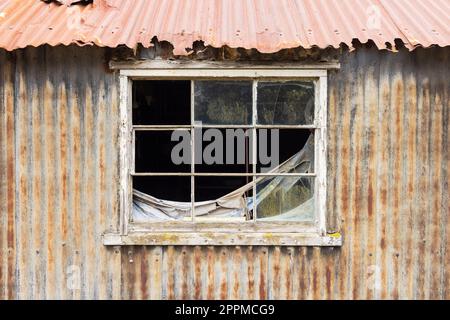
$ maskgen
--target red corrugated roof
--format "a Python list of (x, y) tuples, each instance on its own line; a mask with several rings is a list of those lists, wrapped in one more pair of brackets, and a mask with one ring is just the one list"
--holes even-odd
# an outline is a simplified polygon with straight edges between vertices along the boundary
[(330, 46), (337, 47), (343, 42), (351, 47), (353, 38), (364, 43), (372, 39), (380, 49), (387, 48), (400, 38), (410, 50), (418, 46), (427, 47), (433, 45), (446, 46), (450, 44), (449, 16), (450, 0), (243, 0), (239, 1), (229, 0), (94, 0), (93, 4), (61, 5), (55, 2), (48, 3), (38, 0), (0, 0), (0, 47), (11, 50), (28, 46), (50, 45), (89, 44), (112, 47), (123, 45), (133, 48), (140, 44), (146, 47), (151, 46), (150, 40), (155, 36), (160, 40), (168, 41), (174, 45), (174, 54), (186, 54), (185, 48), (191, 48), (194, 41), (201, 40), (207, 45), (218, 47), (225, 45), (232, 47), (254, 48), (265, 53), (275, 52), (285, 48), (317, 46), (321, 48)]

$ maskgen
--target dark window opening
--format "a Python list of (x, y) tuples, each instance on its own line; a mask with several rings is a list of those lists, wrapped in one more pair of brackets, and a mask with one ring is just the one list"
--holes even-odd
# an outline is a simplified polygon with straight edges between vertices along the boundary
[(190, 118), (191, 88), (190, 81), (160, 81), (151, 80), (147, 81), (133, 81), (133, 97), (132, 116), (134, 125), (190, 125), (191, 121)]
[(145, 177), (139, 176), (133, 178), (133, 188), (139, 191), (160, 199), (165, 200), (177, 201), (184, 202), (191, 202), (191, 178), (188, 176), (161, 176)]
[[(273, 159), (274, 153), (277, 149), (272, 144), (272, 138), (275, 134), (275, 141), (278, 142), (278, 164), (276, 163), (272, 166), (263, 159), (261, 154), (258, 155), (256, 168), (257, 173), (266, 172), (268, 171), (268, 166), (272, 168), (284, 162), (299, 152), (305, 145), (310, 136), (315, 131), (307, 129), (277, 129), (277, 131), (265, 129), (257, 129), (257, 142), (260, 147), (260, 142), (264, 143), (265, 140), (267, 144), (267, 152), (263, 152), (258, 146), (258, 152), (265, 154), (262, 156), (267, 156), (269, 160)], [(264, 137), (263, 141), (260, 141), (262, 136), (261, 131), (265, 131)], [(278, 132), (278, 139), (276, 139), (276, 132)]]
[[(190, 150), (181, 150), (178, 154), (182, 157), (187, 157), (188, 162), (184, 164), (182, 163), (174, 163), (171, 155), (176, 145), (180, 143), (179, 140), (172, 141), (172, 135), (174, 131), (158, 130), (160, 131), (136, 131), (135, 136), (135, 172), (166, 172), (170, 173), (175, 172), (190, 172)], [(188, 136), (190, 131), (183, 131), (182, 133)]]
[[(196, 147), (196, 159), (195, 172), (199, 172), (203, 173), (208, 172), (233, 173), (252, 173), (252, 166), (250, 162), (250, 138), (252, 133), (251, 130), (237, 129), (229, 129), (221, 128), (219, 129), (207, 129), (197, 130), (196, 134), (200, 133), (203, 138), (208, 140), (201, 142), (201, 148)], [(219, 137), (220, 142), (216, 140), (216, 133)], [(199, 139), (196, 138), (196, 143), (200, 143)], [(221, 144), (222, 148), (215, 148)], [(201, 150), (201, 154), (197, 153)], [(200, 160), (200, 155), (202, 156)]]
[[(214, 176), (196, 176), (195, 179), (195, 201), (201, 201), (214, 200), (220, 198), (241, 187), (247, 184), (250, 177), (246, 177)], [(247, 198), (252, 196), (252, 189), (251, 189), (244, 193)]]

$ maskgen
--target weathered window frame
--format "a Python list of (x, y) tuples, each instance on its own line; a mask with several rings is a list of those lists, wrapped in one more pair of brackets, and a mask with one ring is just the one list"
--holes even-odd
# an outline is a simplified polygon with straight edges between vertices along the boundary
[[(111, 68), (120, 70), (120, 134), (119, 138), (120, 160), (120, 213), (119, 233), (106, 233), (103, 237), (104, 245), (285, 245), (308, 246), (341, 246), (341, 236), (328, 236), (326, 228), (326, 202), (327, 116), (327, 75), (328, 69), (338, 68), (338, 64), (288, 65), (248, 65), (204, 63), (196, 62), (185, 63), (152, 61), (146, 61), (137, 63), (119, 62), (111, 63)], [(133, 141), (135, 126), (132, 125), (131, 107), (132, 81), (149, 79), (169, 80), (230, 79), (264, 80), (268, 79), (291, 80), (313, 80), (315, 84), (315, 115), (314, 119), (315, 141), (315, 202), (316, 220), (314, 224), (285, 222), (251, 224), (202, 222), (193, 223), (188, 221), (183, 223), (162, 222), (154, 223), (143, 226), (134, 226), (129, 223), (132, 204), (132, 172), (134, 158)], [(297, 126), (300, 128), (312, 126)]]

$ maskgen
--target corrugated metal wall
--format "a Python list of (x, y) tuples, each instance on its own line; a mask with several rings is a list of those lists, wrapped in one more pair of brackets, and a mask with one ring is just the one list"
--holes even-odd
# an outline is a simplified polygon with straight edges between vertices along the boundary
[(329, 75), (329, 209), (333, 217), (329, 227), (340, 229), (344, 236), (343, 248), (267, 247), (137, 247), (107, 248), (102, 245), (101, 234), (117, 227), (118, 127), (118, 97), (117, 76), (106, 69), (106, 50), (90, 48), (45, 48), (0, 53), (0, 298), (248, 298), (314, 298), (335, 299), (360, 298), (450, 298), (449, 219), (448, 183), (449, 179), (449, 48), (392, 53), (363, 48), (342, 56), (342, 69)]
[[(0, 139), (1, 151), (0, 169), (1, 179), (0, 206), (1, 284), (0, 297), (17, 298), (82, 298), (120, 296), (120, 253), (105, 249), (101, 243), (101, 233), (117, 224), (117, 192), (118, 158), (117, 152), (118, 104), (117, 80), (113, 74), (105, 73), (103, 51), (86, 49), (70, 50), (59, 48), (55, 50), (48, 48), (23, 50), (10, 54), (1, 51), (0, 105), (1, 111)], [(75, 281), (79, 270), (81, 283), (80, 290), (69, 290), (70, 280)]]

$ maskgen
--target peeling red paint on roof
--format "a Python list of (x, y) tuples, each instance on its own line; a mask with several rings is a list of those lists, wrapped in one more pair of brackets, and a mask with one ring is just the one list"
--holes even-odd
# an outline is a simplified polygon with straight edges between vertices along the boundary
[(308, 48), (315, 46), (322, 48), (330, 46), (338, 48), (342, 43), (351, 47), (353, 38), (363, 43), (372, 39), (379, 49), (390, 48), (396, 39), (400, 39), (411, 50), (419, 46), (428, 47), (432, 45), (445, 46), (450, 45), (450, 35), (448, 13), (450, 9), (450, 1), (446, 0), (250, 0), (235, 1), (227, 0), (95, 0), (89, 4), (69, 4), (75, 1), (62, 5), (55, 1), (48, 3), (38, 0), (0, 0), (0, 47), (11, 50), (28, 46), (50, 45), (89, 44), (111, 47), (124, 45), (134, 49), (139, 43), (148, 48), (154, 35), (161, 41), (169, 41), (174, 47), (174, 54), (179, 55), (187, 54), (186, 48), (191, 48), (194, 41), (203, 40), (205, 45), (252, 48), (268, 54), (287, 48), (301, 47)]

